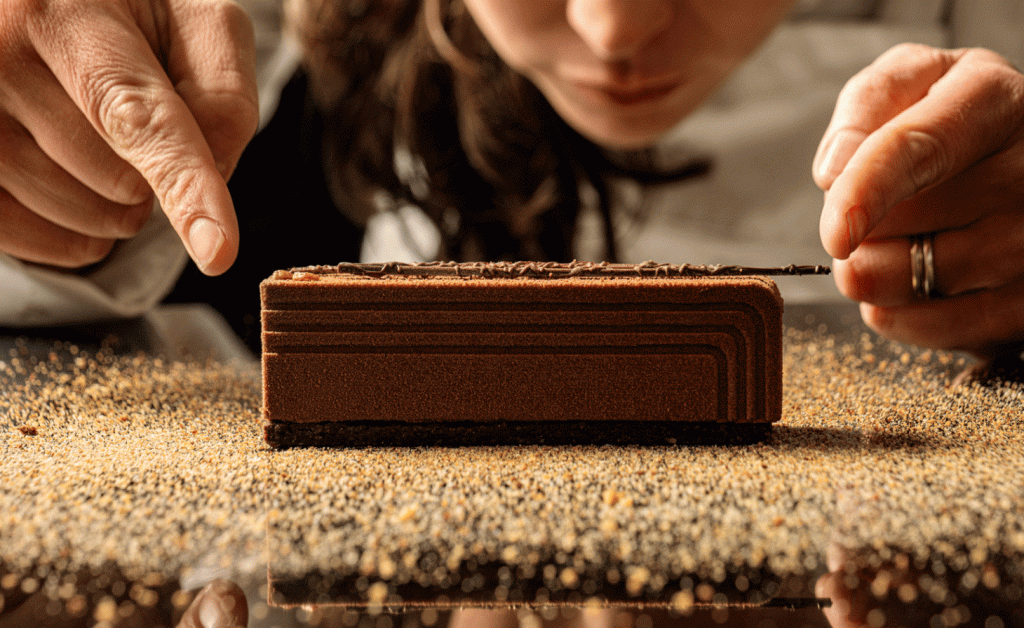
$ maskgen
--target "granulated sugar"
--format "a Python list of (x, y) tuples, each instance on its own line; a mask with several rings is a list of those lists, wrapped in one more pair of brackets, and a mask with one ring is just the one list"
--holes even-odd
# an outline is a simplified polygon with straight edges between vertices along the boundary
[(0, 517), (0, 565), (13, 572), (34, 574), (55, 587), (65, 574), (87, 568), (100, 573), (114, 565), (130, 580), (176, 578), (203, 564), (232, 565), (248, 557), (263, 558), (265, 512), (263, 494), (268, 459), (260, 437), (258, 371), (254, 364), (246, 367), (173, 363), (142, 357), (116, 357), (107, 351), (88, 355), (73, 346), (58, 345), (45, 355), (30, 355), (23, 344), (0, 358)]
[(1022, 392), (1019, 386), (946, 390), (957, 365), (951, 355), (908, 351), (896, 345), (874, 346), (867, 335), (859, 343), (836, 346), (834, 339), (793, 332), (789, 333), (784, 420), (768, 443), (746, 447), (393, 449), (284, 451), (273, 459), (281, 480), (274, 484), (269, 522), (272, 574), (282, 580), (281, 598), (295, 602), (335, 601), (401, 605), (418, 598), (520, 603), (553, 600), (582, 603), (595, 598), (647, 602), (691, 601), (698, 582), (711, 584), (706, 601), (759, 601), (776, 593), (785, 579), (810, 579), (822, 570), (825, 547), (832, 541), (858, 551), (853, 554), (873, 563), (902, 554), (920, 561), (945, 560), (958, 570), (983, 569), (993, 555), (1024, 557), (1024, 476), (1022, 438)]
[[(62, 344), (43, 356), (16, 347), (0, 364), (0, 564), (69, 600), (62, 575), (116, 564), (128, 583), (178, 578), (210, 564), (238, 577), (261, 571), (268, 562), (287, 599), (357, 603), (376, 613), (391, 606), (473, 599), (486, 604), (603, 603), (609, 599), (685, 610), (698, 603), (759, 602), (776, 594), (810, 596), (806, 584), (824, 571), (828, 544), (844, 545), (851, 571), (904, 563), (930, 576), (955, 574), (959, 584), (945, 589), (952, 596), (984, 590), (1012, 606), (1024, 606), (1024, 389), (1017, 383), (947, 388), (963, 361), (951, 354), (914, 350), (865, 336), (845, 344), (819, 332), (788, 332), (786, 342), (783, 420), (768, 443), (742, 447), (631, 447), (306, 450), (271, 451), (261, 439), (259, 371), (252, 365), (183, 364), (144, 357), (85, 354)], [(937, 593), (945, 608), (960, 608)]]

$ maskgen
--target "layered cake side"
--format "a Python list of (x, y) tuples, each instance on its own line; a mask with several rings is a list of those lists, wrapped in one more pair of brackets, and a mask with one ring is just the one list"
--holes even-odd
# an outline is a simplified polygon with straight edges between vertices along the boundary
[(575, 264), (438, 264), (342, 265), (279, 272), (262, 283), (264, 417), (267, 441), (274, 446), (318, 445), (333, 446), (561, 443), (749, 442), (764, 439), (781, 414), (781, 298), (772, 279), (702, 266)]

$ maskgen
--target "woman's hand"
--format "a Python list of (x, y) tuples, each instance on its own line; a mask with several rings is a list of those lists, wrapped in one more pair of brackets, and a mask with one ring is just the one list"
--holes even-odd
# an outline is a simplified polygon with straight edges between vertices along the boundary
[[(928, 347), (967, 350), (984, 357), (1019, 351), (1024, 344), (1024, 76), (999, 56), (987, 50), (944, 50), (908, 44), (895, 47), (849, 81), (842, 93), (814, 161), (814, 180), (826, 193), (820, 228), (823, 245), (836, 260), (833, 270), (840, 291), (859, 302), (864, 320), (884, 336)], [(917, 236), (918, 287), (915, 292), (911, 245)], [(928, 253), (933, 259), (934, 276), (926, 277)]]
[(238, 235), (237, 222), (225, 182), (255, 131), (258, 118), (252, 29), (246, 14), (230, 0), (0, 0), (0, 251), (27, 261), (73, 269), (104, 259), (117, 239), (135, 235), (149, 216), (154, 194), (199, 267), (209, 274), (223, 273), (236, 257)]

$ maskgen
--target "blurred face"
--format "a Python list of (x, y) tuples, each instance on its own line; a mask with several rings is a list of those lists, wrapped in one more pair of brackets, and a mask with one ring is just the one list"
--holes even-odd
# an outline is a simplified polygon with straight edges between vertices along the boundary
[(760, 43), (784, 15), (795, 0), (464, 0), (465, 5), (492, 46), (508, 65), (531, 80), (568, 124), (596, 143), (615, 148), (639, 148), (650, 144), (698, 106)]

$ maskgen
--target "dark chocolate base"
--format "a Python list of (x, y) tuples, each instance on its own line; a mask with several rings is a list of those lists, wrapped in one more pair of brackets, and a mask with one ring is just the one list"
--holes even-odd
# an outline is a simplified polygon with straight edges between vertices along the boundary
[(433, 447), (519, 445), (741, 445), (763, 442), (771, 435), (772, 423), (594, 421), (464, 422), (420, 423), (397, 421), (342, 421), (312, 423), (268, 422), (265, 426), (266, 441), (275, 448), (316, 446), (321, 447), (428, 446)]

